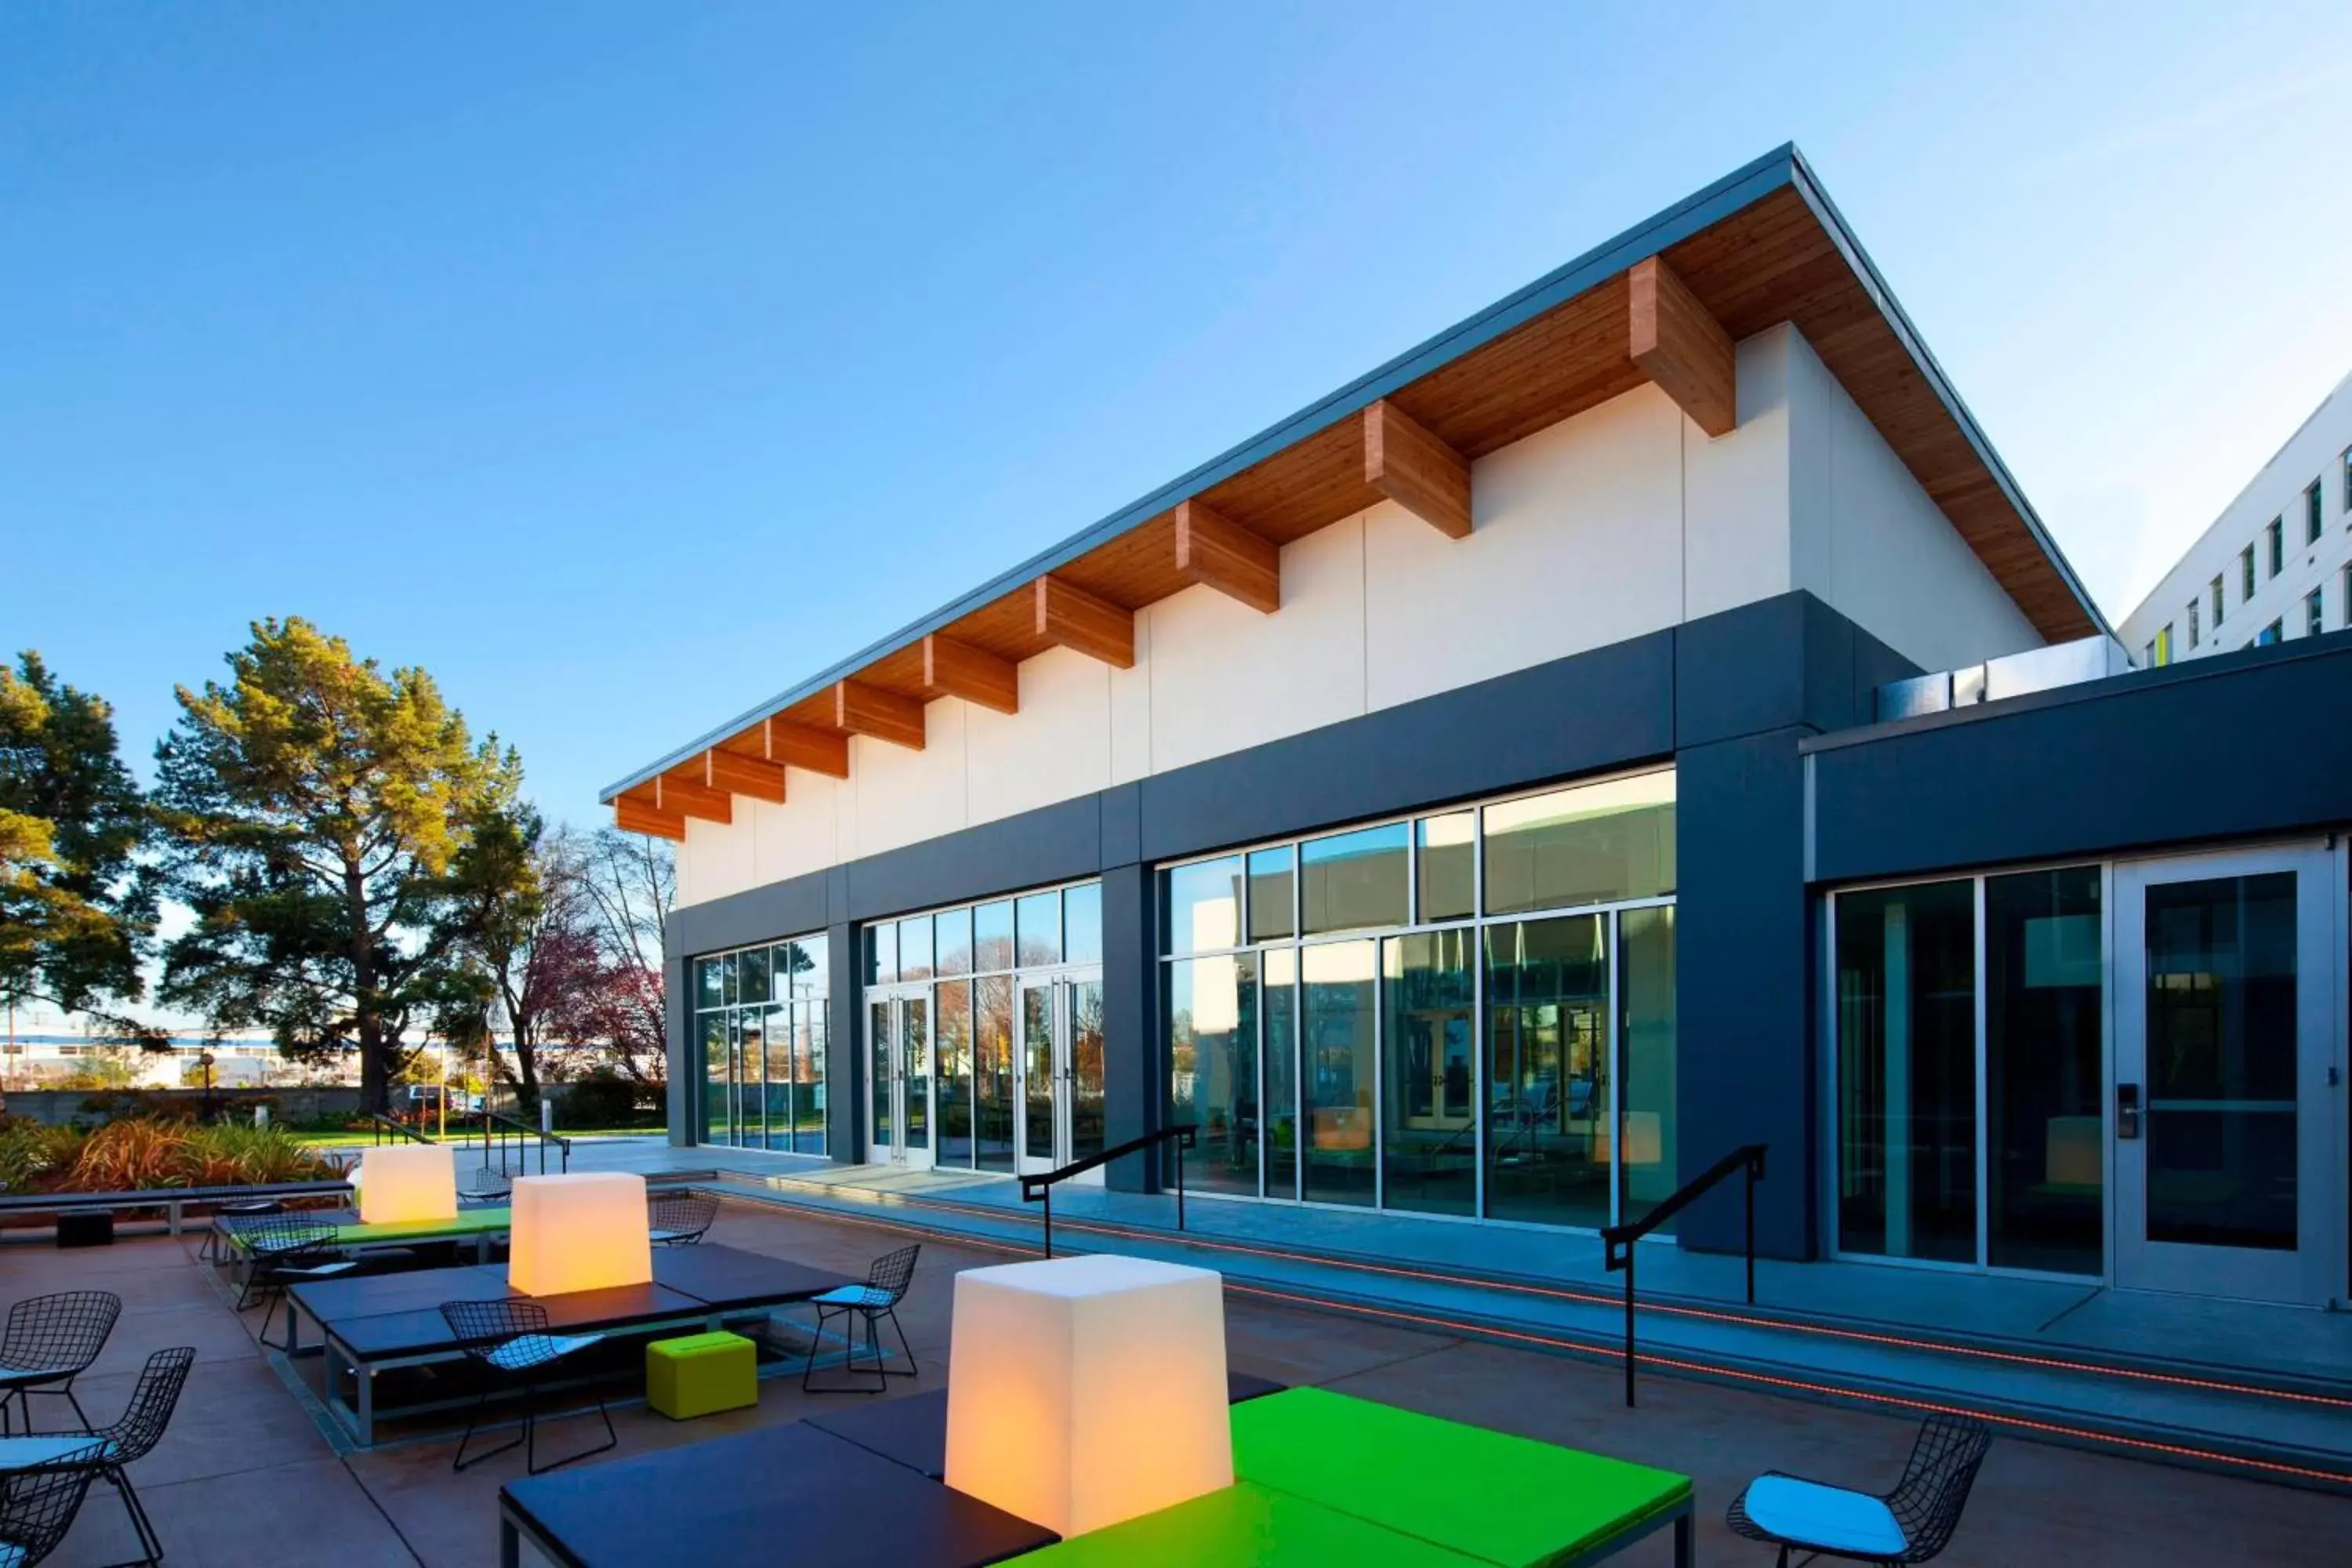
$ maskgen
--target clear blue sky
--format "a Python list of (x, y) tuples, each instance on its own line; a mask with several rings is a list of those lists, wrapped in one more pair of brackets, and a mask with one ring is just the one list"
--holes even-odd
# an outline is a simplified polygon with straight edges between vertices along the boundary
[(171, 685), (211, 677), (255, 616), (305, 614), (385, 661), (429, 667), (476, 723), (514, 741), (551, 815), (593, 822), (596, 788), (1114, 508), (1781, 141), (1798, 141), (2062, 542), (2117, 618), (2352, 363), (2352, 7), (2114, 7), (2052, 20), (2037, 6), (1141, 5), (250, 5), (80, 2), (0, 8), (0, 643), (43, 649), (66, 678), (110, 697), (140, 763), (172, 718)]

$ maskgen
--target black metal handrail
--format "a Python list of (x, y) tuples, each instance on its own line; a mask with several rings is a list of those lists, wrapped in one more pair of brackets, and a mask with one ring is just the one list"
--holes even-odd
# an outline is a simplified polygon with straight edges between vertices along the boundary
[(1745, 1205), (1746, 1295), (1748, 1305), (1755, 1303), (1755, 1184), (1765, 1176), (1766, 1144), (1748, 1144), (1733, 1150), (1701, 1174), (1688, 1182), (1639, 1220), (1602, 1229), (1605, 1269), (1623, 1272), (1625, 1338), (1623, 1355), (1626, 1407), (1634, 1407), (1636, 1360), (1634, 1319), (1635, 1300), (1634, 1243), (1652, 1233), (1700, 1196), (1737, 1172), (1746, 1171)]
[(1019, 1178), (1022, 1201), (1044, 1203), (1044, 1257), (1052, 1258), (1051, 1226), (1052, 1222), (1051, 1190), (1055, 1184), (1160, 1143), (1173, 1141), (1177, 1149), (1175, 1186), (1178, 1230), (1185, 1229), (1182, 1152), (1196, 1146), (1197, 1126), (1187, 1124), (1163, 1128), (1047, 1173), (1022, 1174)]
[(536, 1140), (540, 1174), (546, 1174), (546, 1156), (551, 1146), (559, 1152), (559, 1169), (567, 1173), (572, 1139), (545, 1131), (518, 1118), (485, 1109), (478, 1119), (469, 1117), (464, 1128), (458, 1131), (456, 1142), (464, 1148), (478, 1141), (482, 1149), (482, 1163), (487, 1168), (495, 1143), (501, 1174), (509, 1171), (509, 1153), (513, 1152), (517, 1167), (528, 1157), (524, 1140)]
[(429, 1145), (435, 1142), (434, 1139), (416, 1129), (382, 1113), (369, 1112), (367, 1117), (373, 1128), (374, 1146), (382, 1146), (387, 1142), (386, 1133), (394, 1135), (393, 1142), (405, 1141)]

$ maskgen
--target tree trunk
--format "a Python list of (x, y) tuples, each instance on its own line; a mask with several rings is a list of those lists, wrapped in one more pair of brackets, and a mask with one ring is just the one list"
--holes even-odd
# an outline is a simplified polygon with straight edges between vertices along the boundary
[(363, 1013), (359, 1022), (359, 1040), (361, 1062), (361, 1109), (365, 1111), (386, 1115), (390, 1110), (391, 1068), (378, 1019)]

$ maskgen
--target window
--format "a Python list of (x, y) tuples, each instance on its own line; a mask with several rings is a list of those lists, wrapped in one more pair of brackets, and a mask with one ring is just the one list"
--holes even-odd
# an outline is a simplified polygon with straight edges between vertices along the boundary
[(2200, 642), (2200, 604), (2192, 599), (2187, 606), (2187, 621), (2189, 647), (2193, 651)]
[(2156, 668), (2156, 645), (2153, 638), (2144, 646), (2140, 668)]
[(2268, 569), (2267, 575), (2273, 578), (2284, 569), (2284, 532), (2283, 517), (2274, 517), (2266, 531)]
[(1673, 773), (1660, 772), (1462, 807), (1162, 868), (1159, 875), (1171, 1116), (1202, 1128), (1207, 1185), (1234, 1195), (1597, 1227), (1643, 1214), (1675, 1190), (1676, 1175)]
[(2342, 607), (2342, 619), (2345, 626), (2352, 628), (2352, 566), (2347, 566), (2339, 578), (2339, 602)]
[(2304, 636), (2320, 636), (2324, 630), (2323, 591), (2315, 587), (2305, 598), (2305, 624)]
[[(814, 1154), (826, 1152), (827, 938), (820, 934), (696, 959), (692, 1035), (703, 1053), (702, 1140), (707, 1142)], [(896, 965), (896, 927), (889, 927), (889, 963)], [(866, 957), (869, 969), (877, 960), (871, 942)]]
[(1986, 1156), (1989, 1263), (1997, 1266), (2097, 1275), (2103, 1266), (2104, 1152), (2102, 1037), (2103, 958), (2100, 872), (2095, 866), (1987, 878), (1984, 899)]
[(2305, 543), (2315, 543), (2318, 542), (2324, 531), (2321, 481), (2315, 479), (2305, 492), (2306, 521)]
[(2158, 666), (2168, 665), (2172, 660), (2172, 625), (2168, 623), (2157, 632), (2154, 647), (2155, 663)]
[(2256, 588), (2254, 548), (2251, 544), (2242, 551), (2240, 560), (2242, 582), (2241, 603), (2249, 601), (2253, 597)]
[(2223, 580), (2218, 574), (2212, 580), (2210, 586), (2211, 623), (2217, 630), (2222, 623), (2224, 613), (2224, 601)]
[(2340, 469), (2342, 502), (2342, 510), (2352, 513), (2352, 447), (2347, 447), (2342, 457)]
[(2252, 646), (2263, 647), (2274, 645), (2281, 641), (2283, 637), (2283, 620), (2274, 619), (2259, 633)]

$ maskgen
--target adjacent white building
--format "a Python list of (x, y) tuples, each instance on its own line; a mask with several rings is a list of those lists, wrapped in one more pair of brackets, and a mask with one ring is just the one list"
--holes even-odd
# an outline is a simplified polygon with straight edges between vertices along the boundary
[(2140, 668), (2352, 626), (2352, 375), (2336, 386), (2125, 622), (2121, 636)]

